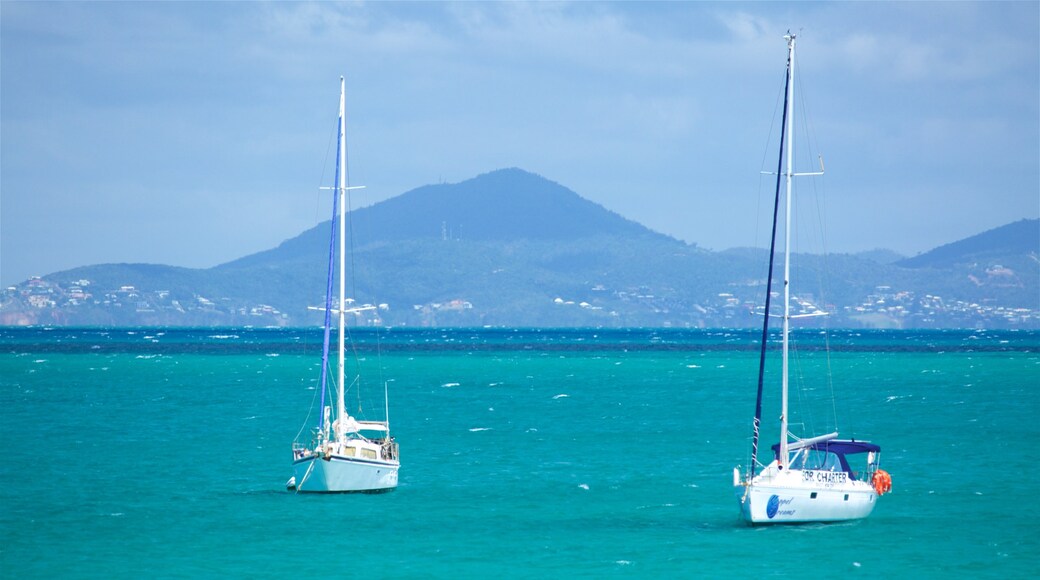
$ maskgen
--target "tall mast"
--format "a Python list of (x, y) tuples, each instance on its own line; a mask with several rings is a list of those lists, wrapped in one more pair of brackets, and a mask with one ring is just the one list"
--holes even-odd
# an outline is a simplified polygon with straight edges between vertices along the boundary
[(345, 309), (346, 305), (345, 296), (345, 240), (346, 150), (345, 127), (345, 79), (341, 75), (341, 91), (339, 107), (339, 156), (338, 163), (339, 167), (337, 188), (339, 208), (339, 288), (338, 323), (338, 383), (337, 418), (340, 422), (340, 427), (337, 431), (337, 439), (342, 440), (344, 435), (345, 421), (345, 373), (344, 369), (345, 325)]
[(769, 251), (769, 264), (766, 285), (764, 312), (760, 348), (760, 353), (756, 403), (753, 427), (753, 434), (752, 455), (747, 480), (751, 481), (756, 472), (762, 410), (764, 379), (766, 360), (769, 325), (774, 274), (780, 194), (783, 173), (784, 145), (786, 136), (788, 103), (787, 98), (788, 87), (790, 83), (790, 76), (785, 77), (785, 97), (782, 114), (781, 134), (779, 152), (777, 161), (776, 180)]
[(784, 287), (784, 311), (782, 331), (783, 338), (781, 423), (779, 464), (782, 468), (788, 462), (788, 388), (789, 384), (788, 373), (790, 310), (790, 265), (792, 189), (793, 130), (794, 102), (794, 61), (795, 35), (789, 32), (785, 37), (788, 43), (789, 53), (788, 65), (787, 124), (787, 151), (786, 174), (785, 246)]

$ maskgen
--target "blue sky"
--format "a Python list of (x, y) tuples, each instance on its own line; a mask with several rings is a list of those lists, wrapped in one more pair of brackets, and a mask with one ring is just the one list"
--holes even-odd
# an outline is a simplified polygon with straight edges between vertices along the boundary
[(584, 197), (663, 233), (712, 249), (761, 244), (762, 166), (770, 164), (773, 115), (784, 72), (786, 29), (798, 32), (799, 96), (815, 146), (826, 162), (827, 252), (888, 248), (909, 255), (1023, 218), (1040, 217), (1040, 7), (1038, 3), (307, 3), (61, 3), (4, 1), (0, 6), (0, 284), (95, 262), (139, 262), (205, 268), (274, 246), (325, 219), (327, 204), (318, 188), (329, 175), (326, 158), (335, 120), (339, 75), (346, 75), (351, 181), (368, 186), (356, 201), (364, 206), (428, 183), (457, 182), (494, 169), (518, 166), (565, 185)]

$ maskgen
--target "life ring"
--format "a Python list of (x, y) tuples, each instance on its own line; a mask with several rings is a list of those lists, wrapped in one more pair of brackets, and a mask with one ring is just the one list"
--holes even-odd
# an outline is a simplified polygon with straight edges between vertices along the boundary
[(879, 496), (891, 491), (892, 483), (891, 477), (888, 472), (881, 469), (879, 469), (874, 473), (873, 480), (873, 485), (875, 490)]

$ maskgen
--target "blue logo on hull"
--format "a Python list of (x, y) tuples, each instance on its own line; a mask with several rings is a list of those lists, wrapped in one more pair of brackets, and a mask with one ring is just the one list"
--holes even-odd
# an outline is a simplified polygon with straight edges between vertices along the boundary
[(767, 506), (767, 516), (771, 519), (775, 517), (779, 509), (780, 503), (778, 495), (771, 495), (768, 501)]

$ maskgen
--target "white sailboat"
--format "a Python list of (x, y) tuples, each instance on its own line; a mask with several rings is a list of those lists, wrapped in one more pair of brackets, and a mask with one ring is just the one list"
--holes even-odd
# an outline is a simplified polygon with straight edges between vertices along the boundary
[[(287, 483), (287, 488), (299, 492), (331, 493), (352, 492), (378, 492), (394, 490), (398, 484), (399, 456), (398, 444), (390, 435), (387, 398), (384, 385), (384, 400), (387, 410), (384, 421), (361, 421), (351, 416), (345, 408), (345, 392), (349, 387), (345, 381), (346, 315), (376, 308), (372, 306), (348, 307), (354, 301), (346, 299), (346, 227), (346, 192), (357, 187), (347, 187), (346, 175), (345, 106), (345, 80), (341, 77), (336, 178), (327, 284), (325, 311), (325, 329), (321, 377), (321, 398), (319, 422), (309, 443), (298, 440), (292, 444), (293, 475)], [(331, 320), (333, 313), (338, 316), (337, 370), (335, 383), (328, 380)], [(332, 291), (336, 260), (335, 242), (338, 238), (339, 301), (333, 304)], [(325, 405), (325, 395), (329, 389), (336, 391), (336, 409)], [(352, 385), (359, 386), (359, 378), (355, 378)]]
[[(818, 522), (832, 522), (864, 518), (871, 514), (879, 496), (891, 489), (891, 477), (879, 468), (880, 446), (865, 441), (839, 440), (837, 432), (801, 438), (790, 433), (788, 418), (788, 365), (790, 320), (799, 316), (791, 315), (790, 268), (792, 178), (799, 175), (818, 175), (822, 172), (794, 174), (792, 168), (795, 34), (785, 35), (788, 45), (786, 92), (772, 231), (769, 270), (761, 345), (759, 377), (751, 460), (746, 472), (734, 467), (733, 482), (742, 518), (750, 524)], [(782, 317), (782, 375), (779, 443), (773, 446), (773, 460), (763, 467), (757, 460), (762, 409), (762, 394), (773, 272), (781, 181), (786, 183), (784, 287), (784, 309)], [(850, 463), (850, 457), (865, 455), (865, 466), (857, 471)]]

